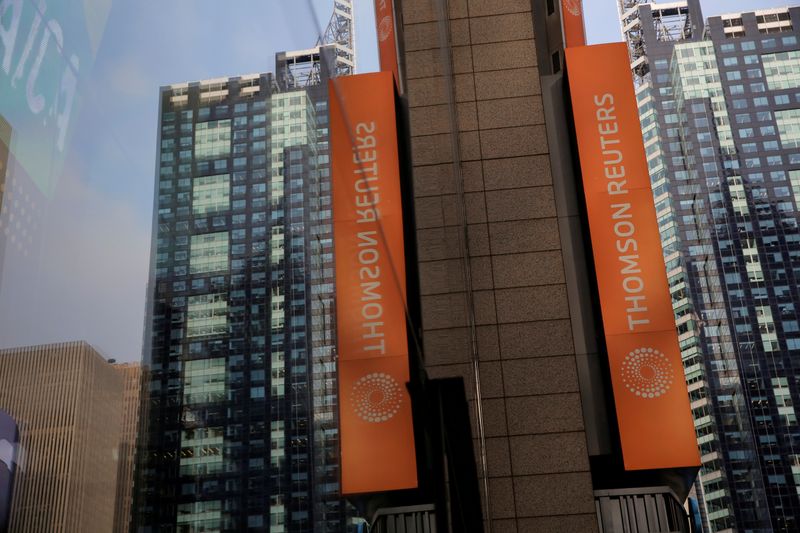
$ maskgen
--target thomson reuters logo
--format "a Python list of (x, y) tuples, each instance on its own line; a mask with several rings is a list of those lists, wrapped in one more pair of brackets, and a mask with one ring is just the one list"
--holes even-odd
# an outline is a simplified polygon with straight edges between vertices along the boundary
[(581, 16), (581, 0), (565, 0), (563, 3), (568, 12), (574, 16)]
[(674, 379), (672, 367), (666, 356), (658, 350), (650, 347), (642, 347), (631, 351), (625, 358), (622, 365), (622, 379), (629, 391), (640, 397), (649, 399), (659, 397), (666, 393), (671, 387)]
[(391, 17), (387, 15), (380, 21), (378, 30), (379, 34), (379, 40), (382, 42), (386, 41), (392, 33), (392, 21)]
[(400, 408), (402, 401), (402, 389), (398, 382), (391, 376), (385, 373), (370, 373), (356, 381), (352, 389), (352, 398), (354, 410), (358, 416), (366, 422), (377, 423), (388, 421), (396, 415)]

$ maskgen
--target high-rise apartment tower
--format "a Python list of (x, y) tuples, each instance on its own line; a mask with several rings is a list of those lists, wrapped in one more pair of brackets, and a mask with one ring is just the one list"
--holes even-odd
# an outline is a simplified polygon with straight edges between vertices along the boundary
[(795, 405), (800, 401), (800, 328), (797, 321), (800, 302), (800, 88), (799, 8), (784, 8), (703, 18), (699, 0), (663, 3), (623, 0), (619, 4), (623, 32), (628, 43), (641, 120), (685, 370), (703, 464), (695, 489), (700, 500), (704, 526), (709, 531), (796, 531), (800, 526), (800, 428)]
[(331, 24), (316, 48), (277, 54), (275, 72), (172, 85), (161, 88), (158, 171), (151, 271), (150, 313), (146, 327), (142, 426), (133, 522), (138, 531), (238, 531), (254, 528), (276, 532), (345, 531), (347, 513), (339, 490), (336, 372), (333, 350), (333, 265), (327, 113), (327, 79), (354, 71), (352, 8), (350, 1), (336, 1)]

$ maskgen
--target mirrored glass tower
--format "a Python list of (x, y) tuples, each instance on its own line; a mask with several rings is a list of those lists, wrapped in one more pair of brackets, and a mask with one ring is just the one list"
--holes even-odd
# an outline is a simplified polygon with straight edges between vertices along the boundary
[(161, 89), (157, 183), (148, 318), (145, 335), (146, 370), (133, 531), (233, 531), (256, 530), (276, 532), (348, 531), (348, 519), (339, 488), (337, 402), (332, 311), (334, 292), (328, 142), (327, 79), (354, 71), (351, 2), (336, 1), (332, 25), (315, 48), (277, 54), (275, 72), (170, 85)]

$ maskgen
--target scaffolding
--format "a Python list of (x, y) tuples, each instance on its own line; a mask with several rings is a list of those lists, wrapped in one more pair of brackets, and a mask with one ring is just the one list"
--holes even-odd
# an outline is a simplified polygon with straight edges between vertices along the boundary
[(350, 75), (355, 74), (355, 40), (354, 21), (353, 0), (335, 0), (333, 13), (326, 29), (318, 41), (316, 46), (334, 45), (336, 50), (335, 76)]
[[(322, 62), (327, 60), (329, 72), (331, 77), (351, 75), (355, 73), (356, 58), (355, 53), (355, 34), (353, 0), (335, 0), (333, 13), (327, 27), (320, 36), (314, 48), (283, 53), (278, 56), (279, 70), (278, 74), (282, 88), (289, 90), (318, 85), (321, 79)], [(323, 49), (331, 51), (323, 54)]]
[(649, 0), (618, 0), (618, 9), (623, 37), (628, 46), (631, 65), (637, 86), (646, 81), (650, 71), (647, 55), (643, 25), (640, 15), (640, 6), (647, 5), (651, 8), (654, 29), (657, 41), (666, 42), (675, 42), (689, 40), (693, 37), (694, 27), (690, 14), (690, 8), (687, 1), (656, 3)]

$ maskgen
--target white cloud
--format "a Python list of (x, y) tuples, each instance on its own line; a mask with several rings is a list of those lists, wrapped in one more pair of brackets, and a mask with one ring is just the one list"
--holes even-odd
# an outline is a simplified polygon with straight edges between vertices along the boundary
[(111, 93), (115, 99), (121, 98), (144, 99), (153, 100), (158, 91), (158, 84), (147, 69), (137, 61), (133, 59), (121, 59), (109, 67), (109, 71), (103, 74), (107, 77), (109, 87), (102, 86), (106, 90), (110, 89)]

